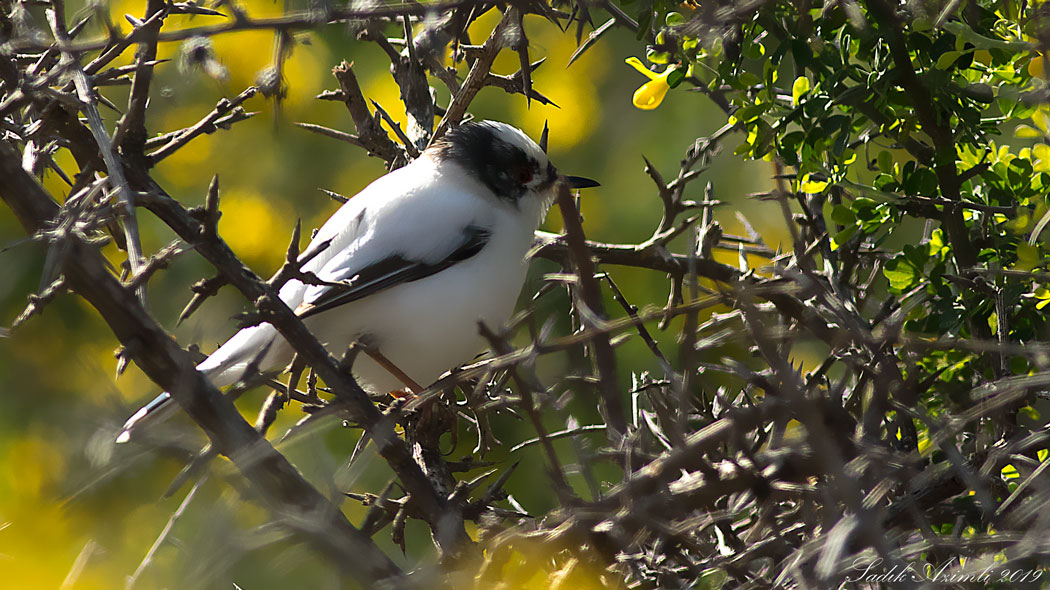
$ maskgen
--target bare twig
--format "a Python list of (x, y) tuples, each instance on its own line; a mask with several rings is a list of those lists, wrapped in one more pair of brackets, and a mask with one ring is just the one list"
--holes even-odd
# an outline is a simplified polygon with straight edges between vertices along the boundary
[[(174, 153), (200, 135), (214, 132), (220, 119), (232, 112), (238, 112), (240, 105), (246, 100), (254, 96), (258, 90), (253, 85), (242, 92), (232, 100), (220, 99), (215, 108), (197, 123), (190, 127), (175, 133), (167, 143), (148, 155), (149, 165), (153, 165)], [(251, 116), (245, 113), (235, 119), (242, 120)]]
[(504, 35), (510, 25), (519, 13), (517, 8), (510, 7), (504, 13), (502, 18), (483, 45), (458, 93), (453, 98), (444, 116), (434, 132), (431, 142), (442, 137), (448, 130), (458, 124), (462, 119), (469, 105), (484, 85), (496, 56), (505, 44)]
[(403, 150), (399, 149), (390, 139), (379, 123), (377, 114), (375, 118), (369, 110), (356, 78), (352, 70), (352, 64), (344, 62), (332, 70), (339, 83), (342, 93), (342, 98), (350, 113), (358, 132), (357, 140), (368, 149), (370, 155), (374, 155), (386, 161), (389, 167), (396, 167), (406, 162)]
[[(71, 71), (78, 96), (81, 100), (89, 128), (107, 169), (111, 184), (117, 192), (129, 263), (132, 273), (138, 272), (144, 261), (135, 209), (124, 173), (123, 166), (116, 156), (113, 143), (104, 126), (96, 105), (97, 100), (87, 75), (69, 50), (63, 50), (62, 61)], [(64, 3), (59, 0), (52, 3), (47, 13), (52, 30), (59, 44), (70, 42), (65, 26)], [(146, 299), (145, 290), (141, 288), (137, 292), (140, 301), (145, 305)]]
[[(569, 188), (564, 182), (559, 185), (557, 201), (565, 224), (569, 255), (579, 281), (578, 285), (573, 289), (575, 305), (584, 327), (596, 327), (604, 318), (604, 307), (602, 303), (598, 284), (594, 275), (594, 265), (584, 237), (580, 214), (571, 198)], [(597, 337), (592, 344), (595, 364), (598, 372), (599, 389), (609, 427), (607, 434), (612, 445), (618, 445), (621, 437), (627, 433), (626, 417), (616, 376), (616, 362), (609, 338)]]

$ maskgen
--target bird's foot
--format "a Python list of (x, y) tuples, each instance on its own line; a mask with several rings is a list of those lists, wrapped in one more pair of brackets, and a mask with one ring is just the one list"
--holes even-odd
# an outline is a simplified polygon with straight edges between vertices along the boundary
[(387, 394), (392, 398), (399, 401), (408, 401), (414, 399), (418, 396), (410, 391), (406, 390), (392, 390)]

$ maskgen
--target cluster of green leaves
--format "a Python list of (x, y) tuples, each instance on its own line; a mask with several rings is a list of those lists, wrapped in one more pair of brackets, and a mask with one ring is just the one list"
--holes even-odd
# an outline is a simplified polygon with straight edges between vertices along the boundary
[[(668, 12), (648, 56), (650, 62), (682, 70), (684, 80), (725, 104), (728, 118), (745, 136), (734, 152), (743, 158), (777, 159), (794, 171), (793, 189), (802, 207), (823, 218), (827, 229), (828, 251), (845, 259), (878, 249), (881, 255), (869, 257), (884, 281), (876, 286), (892, 296), (921, 293), (927, 303), (913, 307), (906, 329), (936, 336), (999, 338), (1019, 342), (1048, 337), (1043, 310), (1050, 298), (1039, 271), (1048, 263), (1042, 236), (1048, 218), (1046, 196), (1050, 186), (1050, 144), (1041, 22), (1042, 3), (967, 2), (965, 8), (951, 13), (925, 12), (923, 3), (869, 2), (827, 4), (800, 12), (796, 3), (772, 2), (718, 22), (700, 12)], [(993, 375), (990, 369), (932, 352), (919, 363), (946, 383), (957, 379), (970, 384)], [(953, 233), (946, 220), (953, 211), (961, 216), (966, 231)], [(976, 264), (959, 261), (959, 249), (976, 251)], [(1029, 362), (1014, 362), (1009, 367), (1020, 374), (1033, 370)], [(939, 139), (931, 128), (933, 123), (944, 131)], [(865, 272), (863, 265), (854, 265), (849, 272)]]

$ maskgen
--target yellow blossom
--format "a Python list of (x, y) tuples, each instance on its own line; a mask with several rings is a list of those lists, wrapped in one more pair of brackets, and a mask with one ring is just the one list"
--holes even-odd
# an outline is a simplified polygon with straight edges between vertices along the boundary
[(638, 58), (631, 56), (624, 61), (651, 79), (643, 85), (633, 94), (633, 103), (635, 107), (645, 110), (653, 110), (659, 106), (670, 88), (668, 81), (669, 75), (675, 70), (675, 66), (670, 66), (662, 73), (655, 73), (646, 68)]

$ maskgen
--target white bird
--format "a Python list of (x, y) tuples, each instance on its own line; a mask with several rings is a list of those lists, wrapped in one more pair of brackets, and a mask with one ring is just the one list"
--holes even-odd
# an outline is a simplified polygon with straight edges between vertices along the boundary
[[(520, 130), (504, 123), (485, 121), (464, 124), (450, 131), (409, 164), (378, 179), (345, 203), (320, 229), (304, 252), (309, 253), (325, 242), (330, 244), (301, 268), (325, 282), (339, 285), (310, 285), (291, 279), (278, 294), (328, 350), (338, 356), (355, 340), (378, 352), (417, 384), (430, 384), (446, 371), (468, 361), (484, 347), (476, 322), (497, 326), (509, 319), (525, 278), (528, 252), (535, 232), (555, 198), (559, 180), (575, 188), (598, 186), (593, 180), (560, 175), (539, 146)], [(269, 323), (240, 330), (197, 367), (216, 387), (238, 382), (254, 360), (261, 372), (283, 368), (291, 360), (293, 350)], [(375, 360), (359, 354), (351, 369), (360, 385), (372, 393), (383, 393), (406, 388), (405, 382)], [(129, 441), (134, 428), (173, 404), (166, 391), (127, 420), (116, 442)]]

